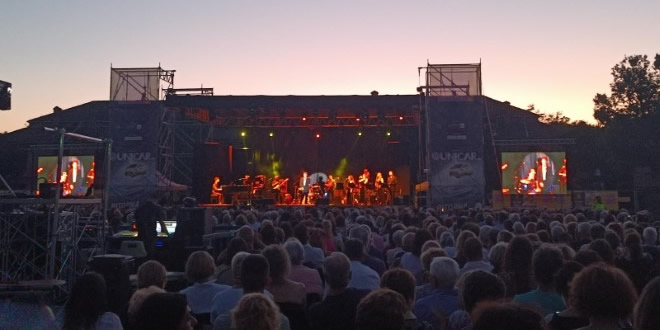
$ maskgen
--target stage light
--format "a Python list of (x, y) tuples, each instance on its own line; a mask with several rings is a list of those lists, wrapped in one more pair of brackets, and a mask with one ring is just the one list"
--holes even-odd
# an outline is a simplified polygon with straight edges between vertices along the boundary
[(362, 132), (358, 132), (358, 136), (362, 136)]
[(245, 137), (246, 136), (246, 132), (243, 131), (240, 133), (241, 137)]
[(273, 131), (272, 133), (271, 131), (269, 134), (269, 137), (273, 137), (274, 135)]
[(356, 122), (357, 120), (359, 123), (360, 119), (361, 118), (356, 118)]
[(306, 117), (302, 117), (302, 121), (306, 121), (308, 119)]
[(316, 133), (316, 137), (317, 139), (320, 138), (320, 133)]
[(405, 118), (403, 116), (399, 116), (399, 120), (401, 121)]
[(387, 137), (388, 136), (391, 136), (391, 132), (387, 131), (389, 132), (386, 132)]

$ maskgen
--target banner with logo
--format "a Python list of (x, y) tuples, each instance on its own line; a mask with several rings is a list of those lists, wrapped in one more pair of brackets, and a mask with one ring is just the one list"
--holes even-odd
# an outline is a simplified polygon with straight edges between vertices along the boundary
[(110, 119), (113, 144), (112, 155), (110, 196), (111, 204), (138, 202), (153, 193), (157, 186), (157, 167), (159, 122), (163, 111), (158, 105), (146, 104), (126, 104), (118, 105), (110, 110)]
[(479, 99), (471, 98), (446, 100), (440, 97), (427, 97), (427, 106), (426, 110), (429, 178), (430, 184), (430, 205), (451, 208), (473, 207), (476, 203), (483, 203), (484, 197), (483, 133), (482, 106)]

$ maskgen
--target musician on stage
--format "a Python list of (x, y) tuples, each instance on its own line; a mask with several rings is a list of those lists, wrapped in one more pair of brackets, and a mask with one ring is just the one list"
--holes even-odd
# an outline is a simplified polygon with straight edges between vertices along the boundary
[(211, 189), (211, 198), (217, 198), (218, 202), (218, 204), (222, 204), (223, 198), (223, 193), (221, 184), (221, 180), (219, 176), (215, 176), (213, 180), (212, 186)]
[(311, 185), (311, 179), (308, 175), (307, 171), (303, 171), (302, 178), (301, 176), (299, 188), (302, 192), (302, 196), (300, 201), (301, 205), (305, 205), (309, 203), (308, 196)]
[(333, 192), (336, 185), (336, 182), (332, 175), (330, 175), (328, 176), (328, 180), (325, 184), (325, 188), (326, 192), (330, 199), (332, 199)]
[(265, 186), (266, 177), (263, 175), (257, 175), (253, 181), (252, 184), (252, 192), (253, 196), (257, 195), (257, 194), (262, 192)]
[(287, 192), (286, 185), (289, 179), (280, 179), (279, 175), (275, 175), (271, 183), (271, 188), (275, 194), (276, 196), (276, 200), (278, 204), (282, 203), (283, 199), (283, 194)]
[(370, 174), (368, 168), (364, 168), (363, 172), (359, 177), (358, 182), (360, 190), (360, 203), (364, 205), (368, 204), (368, 200), (367, 187), (369, 183), (370, 178)]
[(354, 175), (348, 175), (348, 176), (345, 182), (346, 196), (346, 205), (353, 205), (354, 203), (354, 198), (355, 198), (353, 194), (354, 190), (357, 186), (356, 182), (353, 176)]
[(381, 172), (377, 172), (376, 175), (374, 182), (375, 189), (376, 193), (377, 203), (379, 205), (384, 205), (385, 201), (384, 195), (382, 190), (385, 186), (385, 183), (384, 178)]
[(388, 173), (387, 183), (387, 187), (390, 193), (390, 201), (388, 202), (392, 203), (394, 200), (396, 196), (395, 196), (398, 183), (397, 177), (394, 175), (393, 171), (390, 170)]

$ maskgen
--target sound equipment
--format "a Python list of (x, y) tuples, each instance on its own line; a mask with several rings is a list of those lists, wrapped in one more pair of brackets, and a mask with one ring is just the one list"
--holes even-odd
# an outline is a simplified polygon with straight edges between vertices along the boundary
[(234, 196), (239, 194), (240, 193), (245, 193), (249, 195), (250, 190), (250, 186), (248, 185), (225, 185), (227, 186), (222, 186), (223, 192), (223, 204), (232, 204), (234, 199)]
[(252, 201), (252, 205), (258, 208), (261, 207), (263, 207), (275, 205), (275, 199), (271, 198), (264, 198), (260, 199), (255, 199)]
[(333, 191), (331, 203), (335, 205), (340, 205), (344, 195), (344, 193), (343, 189), (336, 189)]
[(104, 255), (98, 255), (93, 257), (89, 264), (91, 270), (100, 274), (104, 277), (106, 284), (108, 304), (110, 311), (118, 315), (123, 315), (129, 301), (131, 288), (130, 284), (129, 275), (134, 267), (134, 260), (132, 257), (115, 254), (108, 254)]
[(173, 236), (172, 240), (178, 243), (183, 243), (183, 247), (196, 246), (203, 246), (203, 236), (205, 233), (205, 208), (201, 207), (184, 207), (177, 209), (177, 215), (176, 213), (177, 224), (176, 231)]

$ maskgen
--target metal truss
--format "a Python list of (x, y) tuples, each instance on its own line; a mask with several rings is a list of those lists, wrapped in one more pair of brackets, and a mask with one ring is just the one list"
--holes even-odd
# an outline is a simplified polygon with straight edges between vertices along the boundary
[(353, 127), (357, 128), (364, 127), (417, 127), (419, 124), (419, 116), (415, 113), (398, 116), (377, 116), (325, 117), (316, 117), (312, 116), (306, 117), (256, 116), (229, 117), (211, 115), (207, 109), (186, 109), (184, 113), (186, 117), (210, 124), (216, 127), (275, 128), (320, 128)]
[(14, 282), (28, 280), (53, 279), (66, 281), (65, 292), (70, 288), (76, 278), (86, 270), (88, 257), (103, 253), (101, 249), (105, 230), (104, 221), (101, 210), (102, 203), (101, 199), (64, 199), (60, 201), (61, 206), (59, 221), (55, 223), (53, 200), (41, 199), (0, 199), (0, 277), (3, 282)]
[(158, 144), (159, 153), (158, 170), (160, 174), (170, 182), (172, 182), (173, 177), (172, 176), (174, 157), (174, 139), (175, 113), (170, 108), (164, 107), (159, 123)]
[(556, 139), (535, 139), (513, 140), (493, 140), (493, 143), (498, 146), (527, 146), (558, 145), (575, 145), (575, 139), (561, 138)]

